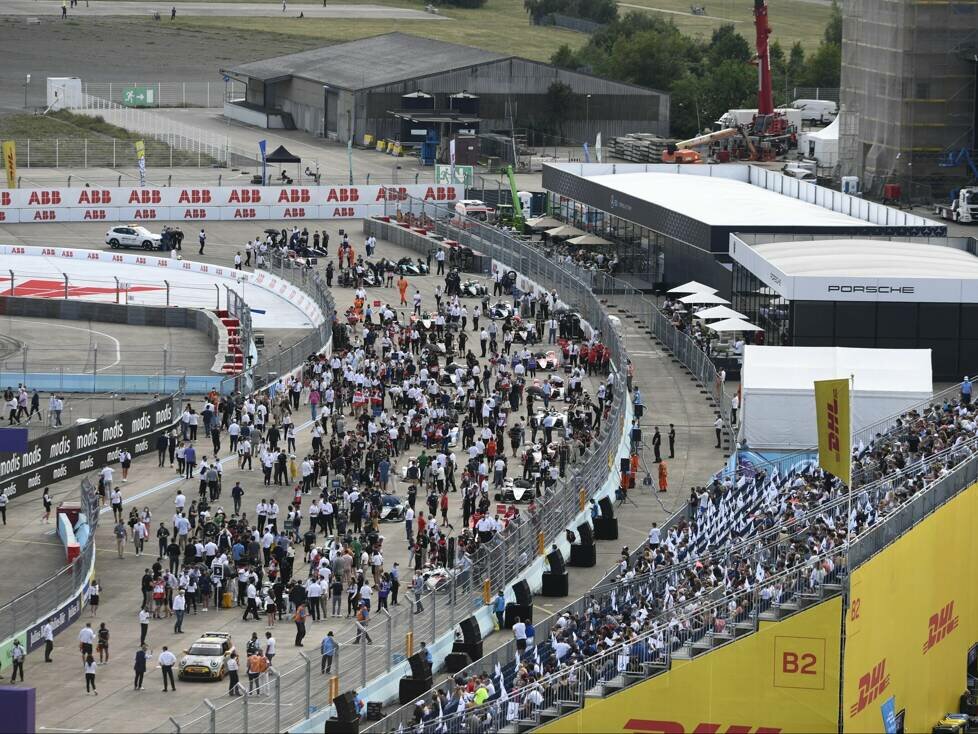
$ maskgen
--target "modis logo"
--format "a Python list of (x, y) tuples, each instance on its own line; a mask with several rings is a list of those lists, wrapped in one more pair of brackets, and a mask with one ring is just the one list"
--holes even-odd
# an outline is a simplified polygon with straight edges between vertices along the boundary
[(45, 206), (58, 205), (62, 203), (61, 195), (59, 191), (31, 191), (29, 197), (28, 206)]
[(138, 204), (143, 205), (156, 204), (160, 204), (162, 200), (160, 190), (155, 190), (142, 189), (131, 191), (128, 200), (128, 204)]
[(838, 391), (833, 388), (832, 397), (832, 401), (828, 403), (826, 411), (828, 444), (829, 450), (835, 453), (835, 462), (841, 461), (841, 442), (839, 420), (839, 412)]
[(925, 654), (957, 628), (959, 623), (959, 617), (954, 614), (954, 602), (953, 600), (942, 608), (939, 612), (932, 615), (929, 620), (929, 627), (927, 639), (923, 645), (923, 654)]
[(749, 725), (740, 725), (734, 724), (726, 725), (714, 723), (699, 723), (692, 729), (687, 730), (681, 722), (658, 720), (631, 719), (623, 726), (626, 730), (648, 734), (780, 734), (781, 728)]
[(888, 688), (890, 681), (890, 676), (886, 671), (886, 659), (884, 658), (869, 672), (860, 677), (858, 685), (859, 689), (857, 701), (850, 708), (850, 717), (856, 716), (875, 700)]
[(82, 189), (79, 193), (78, 200), (78, 204), (110, 204), (112, 199), (110, 190)]
[(282, 189), (278, 196), (278, 203), (290, 203), (294, 204), (303, 203), (308, 203), (312, 200), (308, 189)]
[(205, 204), (211, 202), (211, 192), (206, 189), (190, 189), (188, 190), (182, 190), (179, 196), (178, 204)]

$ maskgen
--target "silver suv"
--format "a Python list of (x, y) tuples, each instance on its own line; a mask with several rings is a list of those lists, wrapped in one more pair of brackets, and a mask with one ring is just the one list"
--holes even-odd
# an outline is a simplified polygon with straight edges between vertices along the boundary
[(133, 225), (115, 226), (107, 232), (105, 241), (112, 249), (125, 248), (141, 248), (145, 250), (157, 250), (162, 248), (162, 240), (161, 235), (153, 233), (141, 226)]

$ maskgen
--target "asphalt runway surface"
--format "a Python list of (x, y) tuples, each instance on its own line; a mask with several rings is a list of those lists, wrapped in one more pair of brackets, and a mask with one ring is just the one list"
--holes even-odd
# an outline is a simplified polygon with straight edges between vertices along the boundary
[[(87, 3), (83, 0), (77, 6), (68, 10), (68, 18), (99, 16), (150, 16), (155, 12), (160, 12), (163, 22), (169, 21), (170, 7), (176, 7), (178, 16), (255, 17), (298, 17), (300, 12), (308, 18), (353, 19), (450, 20), (443, 16), (413, 9), (376, 5), (332, 4), (328, 5), (294, 4), (275, 2), (187, 2), (166, 3), (138, 2), (124, 0), (107, 2), (95, 0)], [(57, 0), (4, 0), (0, 14), (35, 17), (54, 16), (60, 19), (61, 3)]]

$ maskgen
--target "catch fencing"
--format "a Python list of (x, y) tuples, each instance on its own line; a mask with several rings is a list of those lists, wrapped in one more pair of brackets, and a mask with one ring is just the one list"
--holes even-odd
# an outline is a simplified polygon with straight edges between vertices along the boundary
[(244, 98), (247, 84), (235, 79), (230, 79), (226, 82), (213, 81), (131, 82), (83, 82), (82, 91), (84, 95), (101, 99), (123, 106), (158, 108), (174, 108), (189, 107), (222, 108), (225, 101)]

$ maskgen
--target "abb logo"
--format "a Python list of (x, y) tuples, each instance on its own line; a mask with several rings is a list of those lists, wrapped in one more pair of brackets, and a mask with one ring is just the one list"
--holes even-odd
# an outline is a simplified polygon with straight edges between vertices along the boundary
[(82, 189), (79, 193), (78, 204), (110, 204), (112, 199), (110, 190), (104, 190)]
[(191, 189), (189, 190), (182, 190), (178, 199), (178, 204), (203, 204), (210, 203), (212, 199), (210, 190), (204, 189)]
[(344, 208), (335, 208), (332, 217), (342, 218), (345, 217), (350, 218), (355, 216), (354, 212), (355, 212), (354, 208), (350, 207)]
[(228, 199), (229, 203), (255, 204), (261, 202), (261, 191), (258, 189), (235, 189), (231, 191)]
[(96, 252), (89, 252), (87, 256), (87, 259), (92, 260), (100, 260), (100, 253)]
[(928, 635), (927, 639), (923, 645), (923, 654), (925, 654), (957, 628), (959, 623), (959, 617), (954, 614), (954, 601), (952, 600), (939, 611), (930, 617)]
[(187, 209), (184, 213), (183, 219), (207, 219), (207, 209)]
[(242, 209), (240, 208), (235, 210), (234, 215), (234, 219), (252, 219), (256, 218), (257, 214), (256, 210), (252, 208)]
[(60, 191), (31, 191), (29, 196), (28, 203), (29, 206), (37, 206), (35, 205), (45, 206), (60, 205), (62, 202)]
[(300, 208), (286, 208), (283, 213), (284, 218), (305, 218), (306, 214), (304, 208), (298, 207)]
[(441, 201), (454, 200), (457, 198), (455, 186), (449, 186), (445, 187), (439, 186), (437, 187), (428, 187), (423, 198), (426, 200), (436, 200)]
[(12, 247), (10, 252), (12, 253), (10, 254), (26, 254), (26, 249), (23, 247)]
[(311, 195), (308, 189), (284, 189), (280, 191), (278, 198), (278, 203), (309, 203), (311, 200)]
[(375, 201), (405, 201), (408, 197), (408, 193), (405, 187), (394, 188), (392, 187), (381, 187), (378, 191)]
[(138, 220), (155, 220), (157, 217), (157, 211), (154, 209), (137, 209), (134, 214), (134, 218)]
[(12, 202), (12, 198), (9, 191), (2, 191), (0, 194), (0, 206), (9, 206)]
[(155, 190), (142, 189), (131, 191), (128, 200), (128, 204), (139, 204), (143, 205), (156, 204), (160, 204), (162, 200), (160, 190)]
[[(782, 728), (731, 724), (726, 726), (715, 723), (698, 723), (694, 729), (689, 730), (689, 734), (780, 734)], [(681, 722), (658, 720), (630, 719), (623, 727), (627, 730), (652, 734), (686, 734), (687, 730)]]
[(886, 659), (884, 658), (872, 668), (873, 669), (860, 677), (858, 685), (859, 689), (857, 701), (850, 708), (850, 717), (856, 716), (875, 700), (888, 688), (890, 681), (890, 676), (886, 671)]
[(89, 221), (99, 221), (107, 219), (107, 210), (97, 209), (99, 210), (86, 210), (84, 214), (84, 220)]
[(33, 220), (36, 221), (55, 221), (57, 218), (56, 210), (39, 210), (34, 213)]
[(0, 212), (0, 222), (5, 221), (7, 221), (7, 216), (5, 212), (1, 211)]
[(326, 202), (355, 202), (360, 200), (359, 191), (357, 188), (332, 188), (327, 195)]

